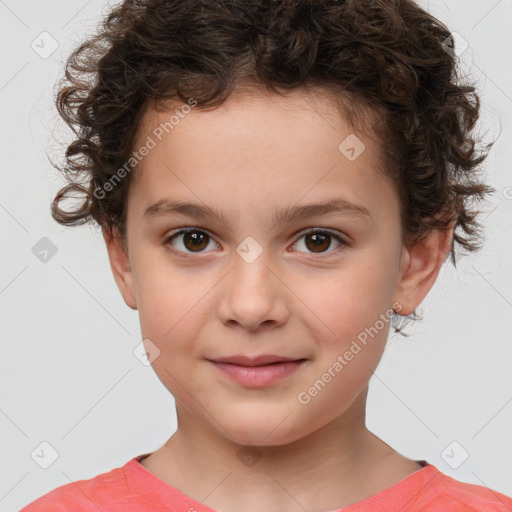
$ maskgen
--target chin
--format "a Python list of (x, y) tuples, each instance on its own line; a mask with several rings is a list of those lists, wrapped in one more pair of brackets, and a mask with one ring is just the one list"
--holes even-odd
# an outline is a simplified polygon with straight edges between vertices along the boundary
[(263, 418), (260, 412), (253, 417), (246, 415), (244, 419), (235, 424), (233, 420), (220, 423), (225, 426), (225, 431), (219, 431), (221, 435), (230, 441), (243, 446), (264, 447), (269, 446), (280, 446), (292, 443), (307, 435), (303, 427), (299, 429), (295, 429), (298, 423), (294, 420), (292, 424), (288, 421), (292, 415), (285, 419), (287, 415), (281, 416)]

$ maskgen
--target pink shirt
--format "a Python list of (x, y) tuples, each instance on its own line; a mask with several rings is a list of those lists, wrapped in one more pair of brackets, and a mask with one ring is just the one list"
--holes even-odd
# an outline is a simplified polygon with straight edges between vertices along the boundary
[[(146, 469), (139, 461), (150, 454), (143, 454), (133, 458), (124, 465), (90, 479), (68, 483), (49, 492), (23, 508), (20, 512), (112, 512), (127, 512), (132, 511), (143, 512), (215, 512), (213, 509), (190, 497), (161, 480)], [(482, 486), (460, 482), (442, 473), (434, 466), (424, 461), (418, 461), (423, 467), (392, 486), (364, 500), (338, 510), (340, 512), (512, 512), (512, 498)]]

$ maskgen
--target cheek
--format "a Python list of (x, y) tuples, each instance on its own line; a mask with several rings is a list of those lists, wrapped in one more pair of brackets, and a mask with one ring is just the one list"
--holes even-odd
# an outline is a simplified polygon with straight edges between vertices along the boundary
[(311, 319), (315, 326), (315, 331), (322, 330), (324, 340), (334, 339), (345, 340), (355, 336), (367, 327), (371, 326), (379, 319), (381, 314), (390, 313), (393, 283), (385, 262), (374, 263), (371, 258), (360, 257), (358, 263), (344, 266), (338, 270), (326, 271), (315, 276), (297, 280), (294, 290), (306, 307), (303, 317)]
[(143, 338), (148, 339), (158, 347), (159, 355), (152, 362), (153, 369), (160, 380), (176, 399), (186, 401), (190, 399), (188, 393), (200, 393), (200, 383), (195, 379), (188, 379), (193, 372), (197, 360), (202, 357), (198, 340), (200, 340), (200, 331), (206, 320), (207, 302), (204, 297), (210, 287), (196, 281), (189, 276), (185, 278), (178, 273), (159, 272), (155, 266), (140, 273), (140, 278), (143, 283), (138, 304), (139, 321)]
[(319, 378), (318, 387), (326, 385), (320, 400), (314, 400), (320, 412), (322, 403), (327, 404), (331, 400), (346, 407), (360, 389), (365, 386), (379, 362), (385, 349), (392, 316), (392, 305), (390, 301), (391, 280), (386, 269), (387, 262), (377, 261), (370, 257), (364, 259), (361, 254), (357, 264), (349, 265), (337, 272), (330, 272), (323, 277), (315, 280), (315, 287), (304, 287), (300, 290), (308, 308), (302, 316), (308, 324), (307, 328), (315, 338), (318, 349), (317, 356), (320, 360), (310, 380), (312, 387)]
[(194, 342), (197, 338), (202, 325), (206, 322), (208, 297), (205, 296), (215, 283), (213, 277), (208, 278), (190, 268), (186, 271), (174, 269), (167, 262), (153, 260), (151, 265), (145, 265), (141, 257), (134, 269), (138, 283), (138, 295), (137, 300), (141, 329), (143, 337), (153, 339), (162, 352), (171, 349), (175, 355), (186, 348), (190, 356), (194, 348)]
[(297, 394), (298, 409), (300, 414), (306, 414), (319, 425), (329, 422), (347, 408), (365, 387), (379, 363), (385, 348), (390, 326), (392, 310), (388, 302), (387, 286), (389, 280), (379, 268), (361, 265), (356, 271), (354, 267), (348, 268), (333, 278), (317, 281), (318, 293), (309, 294), (312, 306), (305, 300), (315, 314), (307, 313), (311, 321), (307, 327), (315, 338), (318, 349), (316, 364), (303, 383)]

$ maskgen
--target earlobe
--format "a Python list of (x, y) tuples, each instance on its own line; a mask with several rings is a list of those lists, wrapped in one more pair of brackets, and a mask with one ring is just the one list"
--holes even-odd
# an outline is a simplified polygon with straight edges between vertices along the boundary
[(452, 245), (454, 225), (452, 221), (446, 228), (434, 229), (423, 238), (404, 250), (403, 264), (400, 270), (400, 279), (395, 297), (395, 301), (401, 304), (400, 315), (408, 315), (413, 313), (433, 286), (437, 278), (443, 263)]
[(127, 249), (124, 246), (118, 233), (107, 228), (103, 228), (103, 235), (106, 245), (111, 268), (117, 285), (126, 304), (131, 308), (137, 310), (137, 305), (134, 292), (133, 280), (133, 276)]

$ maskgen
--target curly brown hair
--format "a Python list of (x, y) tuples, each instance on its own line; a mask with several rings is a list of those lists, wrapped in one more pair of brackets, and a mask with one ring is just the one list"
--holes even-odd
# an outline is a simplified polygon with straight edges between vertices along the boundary
[[(67, 148), (65, 165), (57, 166), (69, 182), (55, 196), (51, 209), (54, 220), (68, 226), (95, 220), (102, 228), (125, 235), (126, 197), (133, 172), (114, 186), (108, 184), (130, 158), (140, 122), (149, 103), (165, 105), (167, 101), (195, 102), (195, 108), (215, 108), (235, 92), (262, 88), (280, 95), (298, 88), (315, 87), (338, 101), (340, 109), (354, 127), (362, 122), (362, 113), (370, 113), (373, 120), (372, 131), (378, 136), (385, 159), (385, 168), (394, 181), (400, 202), (404, 244), (419, 239), (433, 229), (443, 229), (451, 219), (455, 228), (450, 254), (455, 266), (455, 242), (470, 252), (481, 248), (481, 230), (473, 204), (495, 190), (481, 181), (478, 175), (491, 143), (485, 146), (472, 133), (479, 117), (480, 101), (474, 85), (461, 83), (455, 55), (446, 49), (452, 33), (438, 20), (410, 0), (126, 0), (106, 14), (99, 30), (70, 54), (56, 100), (59, 113), (77, 136)], [(62, 210), (58, 201), (78, 195), (82, 202), (73, 210)], [(95, 190), (110, 190), (102, 198)]]

